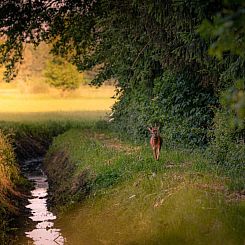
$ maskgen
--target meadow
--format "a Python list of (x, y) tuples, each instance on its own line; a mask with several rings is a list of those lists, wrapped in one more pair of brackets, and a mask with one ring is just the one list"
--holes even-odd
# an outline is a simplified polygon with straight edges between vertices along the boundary
[(110, 86), (105, 86), (97, 89), (97, 88), (87, 86), (83, 86), (78, 90), (74, 92), (68, 93), (65, 95), (61, 96), (60, 92), (56, 90), (52, 90), (48, 93), (24, 93), (17, 88), (10, 84), (9, 86), (3, 85), (0, 88), (0, 121), (17, 121), (24, 122), (22, 121), (36, 122), (44, 120), (90, 120), (102, 118), (109, 112), (115, 100), (111, 98), (114, 94), (114, 87)]

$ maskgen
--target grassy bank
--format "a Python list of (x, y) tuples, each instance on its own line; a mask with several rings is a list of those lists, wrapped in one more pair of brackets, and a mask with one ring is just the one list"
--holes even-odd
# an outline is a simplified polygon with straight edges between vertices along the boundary
[(14, 199), (17, 199), (20, 195), (15, 186), (20, 183), (20, 174), (19, 169), (17, 165), (14, 151), (9, 137), (7, 136), (0, 130), (0, 244), (9, 244), (8, 237), (8, 232), (10, 231), (10, 227), (9, 223), (12, 216), (18, 212)]
[[(77, 121), (67, 120), (46, 120), (48, 121), (36, 122), (4, 122), (0, 122), (0, 127), (5, 134), (11, 134), (12, 144), (15, 149), (15, 153), (19, 161), (36, 157), (44, 156), (49, 146), (52, 142), (53, 138), (54, 137), (66, 131), (71, 128), (81, 128), (87, 125), (86, 121), (83, 122), (78, 120)], [(90, 121), (89, 124), (93, 125), (95, 122)]]
[[(114, 134), (104, 129), (93, 127), (87, 127), (82, 129), (72, 129), (56, 137), (46, 157), (45, 166), (50, 181), (51, 200), (53, 204), (60, 207), (66, 205), (77, 205), (78, 201), (83, 200), (82, 205), (78, 214), (65, 209), (64, 215), (58, 222), (70, 244), (78, 244), (82, 242), (92, 244), (113, 244), (117, 241), (122, 244), (243, 244), (245, 238), (242, 229), (244, 225), (244, 201), (241, 194), (229, 188), (234, 180), (221, 172), (206, 160), (201, 152), (164, 148), (161, 153), (160, 162), (154, 161), (148, 144), (134, 144), (129, 141), (120, 139)], [(70, 219), (69, 224), (63, 221)]]

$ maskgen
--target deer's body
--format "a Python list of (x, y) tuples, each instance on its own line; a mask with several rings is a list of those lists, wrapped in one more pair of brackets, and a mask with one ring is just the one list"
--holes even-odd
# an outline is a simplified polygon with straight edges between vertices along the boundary
[(153, 151), (153, 155), (155, 160), (159, 160), (159, 157), (162, 144), (162, 139), (159, 133), (159, 128), (157, 127), (151, 127), (153, 128), (148, 128), (148, 129), (150, 132), (151, 133), (150, 144)]

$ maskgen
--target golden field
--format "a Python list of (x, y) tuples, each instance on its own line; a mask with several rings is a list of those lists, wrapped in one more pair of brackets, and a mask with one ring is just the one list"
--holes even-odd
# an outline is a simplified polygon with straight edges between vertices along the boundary
[(54, 119), (93, 119), (100, 118), (106, 115), (110, 110), (115, 101), (112, 97), (114, 94), (114, 87), (110, 86), (105, 86), (98, 88), (87, 86), (81, 86), (81, 88), (73, 92), (61, 95), (60, 91), (55, 90), (41, 93), (25, 93), (11, 84), (9, 85), (4, 85), (0, 86), (0, 121), (14, 121), (37, 120), (35, 121)]

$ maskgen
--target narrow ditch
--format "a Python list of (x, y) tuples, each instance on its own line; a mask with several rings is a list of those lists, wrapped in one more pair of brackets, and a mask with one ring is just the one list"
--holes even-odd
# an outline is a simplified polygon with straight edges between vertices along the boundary
[(23, 229), (20, 229), (19, 236), (18, 240), (16, 244), (20, 244), (51, 245), (63, 245), (65, 242), (65, 240), (61, 233), (60, 229), (55, 228), (54, 221), (56, 217), (53, 213), (48, 210), (47, 202), (48, 196), (48, 190), (49, 186), (47, 177), (42, 169), (42, 164), (43, 158), (36, 158), (24, 161), (21, 167), (22, 172), (29, 181), (34, 184), (29, 198), (26, 207), (29, 211), (28, 217), (31, 221), (27, 227), (23, 227)]

